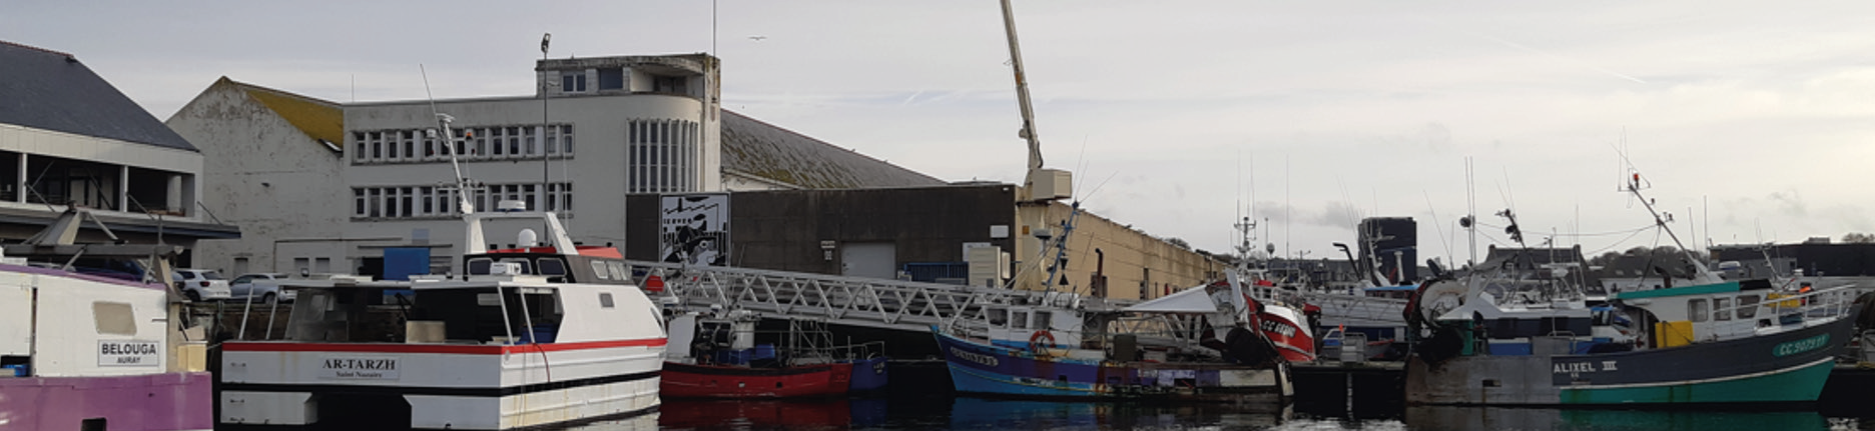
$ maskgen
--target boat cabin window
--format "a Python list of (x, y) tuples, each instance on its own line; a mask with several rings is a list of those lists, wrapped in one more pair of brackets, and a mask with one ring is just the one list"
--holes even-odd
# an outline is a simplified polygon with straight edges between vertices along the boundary
[(132, 306), (128, 303), (96, 301), (93, 305), (93, 314), (95, 327), (97, 334), (136, 336), (136, 326)]
[[(562, 318), (557, 289), (527, 289), (525, 294), (515, 287), (502, 288), (498, 296), (492, 287), (454, 289), (423, 289), (417, 291), (417, 299), (410, 311), (410, 320), (442, 322), (445, 342), (477, 344), (504, 340), (510, 333), (522, 342), (533, 341), (541, 343), (552, 343)], [(503, 301), (508, 315), (503, 317)]]
[(489, 274), (489, 270), (492, 260), (488, 258), (475, 258), (469, 260), (466, 265), (465, 273), (473, 275), (484, 275)]
[(597, 278), (603, 280), (610, 279), (605, 262), (599, 261), (592, 261), (590, 264)]
[(1028, 329), (1028, 324), (1029, 314), (1026, 312), (1012, 312), (1011, 327), (1013, 329)]
[(608, 262), (608, 268), (612, 279), (619, 280), (627, 280), (626, 271), (622, 262)]
[(1732, 319), (1732, 309), (1730, 305), (1731, 302), (1729, 298), (1717, 298), (1713, 300), (1714, 315), (1714, 320), (1721, 321), (1728, 321)]
[(599, 303), (602, 308), (614, 308), (615, 306), (613, 298), (611, 293), (607, 292), (600, 292), (599, 295)]
[(1760, 298), (1754, 295), (1742, 295), (1737, 297), (1738, 308), (1737, 309), (1737, 317), (1740, 319), (1751, 319), (1755, 318), (1756, 307)]
[(1034, 323), (1033, 327), (1039, 330), (1046, 330), (1051, 328), (1051, 312), (1038, 311), (1034, 313)]
[(1688, 301), (1688, 315), (1691, 322), (1704, 322), (1708, 320), (1709, 316), (1708, 302), (1704, 299), (1693, 299)]
[(300, 291), (287, 325), (286, 338), (294, 341), (317, 342), (404, 342), (405, 322), (410, 319), (411, 307), (407, 301), (400, 301), (397, 293), (409, 292), (405, 288), (359, 287), (339, 287), (335, 288), (305, 288)]
[(563, 260), (555, 258), (540, 258), (537, 263), (539, 267), (539, 271), (541, 275), (552, 276), (563, 276), (567, 274), (566, 264)]
[(1001, 326), (1007, 324), (1007, 310), (1001, 309), (988, 309), (986, 312), (989, 324), (993, 326)]

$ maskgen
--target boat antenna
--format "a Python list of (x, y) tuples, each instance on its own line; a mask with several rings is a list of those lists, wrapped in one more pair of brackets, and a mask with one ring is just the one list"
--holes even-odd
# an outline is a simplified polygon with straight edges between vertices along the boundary
[(461, 166), (458, 160), (456, 148), (456, 142), (451, 126), (454, 117), (438, 111), (427, 77), (427, 71), (420, 63), (420, 71), (423, 76), (426, 94), (433, 115), (438, 123), (439, 129), (429, 131), (440, 135), (432, 138), (444, 141), (445, 152), (449, 154), (451, 166), (455, 177), (455, 183), (458, 199), (458, 208), (462, 215), (469, 215), (474, 213), (475, 209), (470, 197), (474, 186), (469, 179), (463, 175)]
[[(1668, 224), (1673, 221), (1672, 214), (1658, 211), (1654, 207), (1654, 201), (1641, 194), (1641, 190), (1652, 187), (1650, 182), (1645, 181), (1639, 172), (1632, 164), (1628, 163), (1628, 177), (1624, 186), (1624, 191), (1628, 193), (1642, 204), (1654, 218), (1655, 224), (1659, 229), (1667, 234), (1694, 270), (1692, 275), (1696, 282), (1704, 283), (1709, 282), (1716, 282), (1719, 278), (1701, 263), (1701, 260), (1685, 247), (1683, 243), (1671, 229)], [(1621, 154), (1623, 161), (1627, 162), (1626, 154)]]

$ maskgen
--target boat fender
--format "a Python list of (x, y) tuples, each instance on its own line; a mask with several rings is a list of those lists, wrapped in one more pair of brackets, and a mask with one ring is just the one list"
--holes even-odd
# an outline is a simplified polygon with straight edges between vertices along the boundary
[(1038, 330), (1033, 333), (1030, 340), (1030, 351), (1041, 351), (1041, 347), (1051, 347), (1055, 345), (1056, 341), (1052, 334), (1046, 330)]

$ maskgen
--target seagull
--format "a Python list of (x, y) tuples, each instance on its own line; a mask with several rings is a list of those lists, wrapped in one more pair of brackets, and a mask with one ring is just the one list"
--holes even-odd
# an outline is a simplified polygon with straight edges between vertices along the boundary
[(758, 35), (754, 36), (749, 36), (748, 38), (754, 41), (760, 42), (768, 38), (767, 36), (763, 36)]

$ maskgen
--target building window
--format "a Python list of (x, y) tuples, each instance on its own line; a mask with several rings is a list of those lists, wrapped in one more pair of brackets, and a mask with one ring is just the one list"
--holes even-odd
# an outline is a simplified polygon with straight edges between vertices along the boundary
[(422, 207), (420, 213), (422, 215), (428, 215), (436, 213), (435, 208), (436, 195), (433, 187), (421, 187), (419, 190), (419, 197)]
[(401, 217), (411, 217), (413, 214), (413, 201), (415, 198), (414, 187), (404, 187), (399, 190), (399, 194), (401, 201)]
[(474, 147), (469, 155), (475, 157), (486, 157), (488, 154), (488, 129), (477, 129), (473, 134), (475, 138)]
[(695, 122), (678, 120), (631, 120), (628, 125), (628, 155), (627, 188), (630, 193), (660, 193), (693, 191), (697, 189), (694, 178), (696, 167), (697, 127)]
[(373, 189), (368, 189), (368, 197), (367, 202), (369, 206), (366, 216), (372, 218), (381, 217), (381, 189), (371, 188)]
[(524, 154), (531, 155), (542, 154), (538, 147), (537, 132), (539, 128), (533, 127), (526, 127), (522, 129), (524, 137)]
[(586, 77), (583, 71), (568, 71), (562, 73), (562, 93), (577, 93), (586, 91)]
[(624, 88), (624, 68), (608, 68), (598, 70), (598, 90), (615, 90)]
[(365, 190), (361, 188), (354, 188), (354, 216), (366, 216), (366, 199)]
[(366, 134), (362, 132), (355, 132), (353, 135), (353, 141), (351, 146), (354, 159), (354, 162), (359, 162), (367, 160), (367, 150)]
[(574, 152), (573, 125), (560, 125), (562, 139), (563, 151), (564, 154), (570, 155)]
[(508, 154), (512, 156), (522, 155), (522, 151), (519, 127), (507, 127), (505, 135), (508, 137)]

